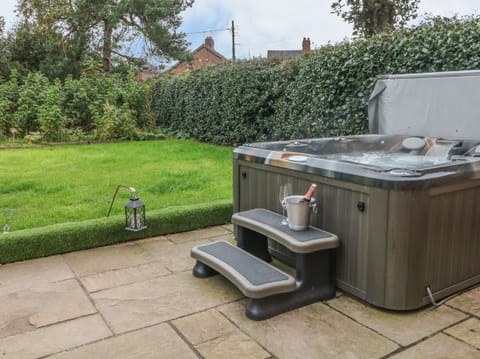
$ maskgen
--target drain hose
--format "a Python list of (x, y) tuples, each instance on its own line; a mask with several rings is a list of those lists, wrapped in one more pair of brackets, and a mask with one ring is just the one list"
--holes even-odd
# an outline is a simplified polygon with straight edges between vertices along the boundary
[(457, 293), (445, 298), (442, 300), (438, 302), (436, 302), (433, 296), (431, 289), (429, 285), (428, 284), (425, 288), (432, 304), (435, 307), (441, 306), (442, 305), (447, 301), (459, 295), (459, 293)]

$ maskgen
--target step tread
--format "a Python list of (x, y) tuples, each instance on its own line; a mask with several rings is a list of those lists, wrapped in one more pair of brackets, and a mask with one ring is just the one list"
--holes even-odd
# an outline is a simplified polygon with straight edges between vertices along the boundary
[(296, 290), (296, 283), (295, 278), (256, 257), (240, 248), (235, 246), (228, 242), (224, 241), (218, 241), (194, 247), (191, 251), (191, 256), (202, 263), (210, 267), (223, 275), (239, 288), (245, 296), (252, 298), (261, 298), (276, 294), (290, 292)]
[(296, 253), (309, 253), (321, 250), (336, 248), (339, 244), (339, 239), (336, 235), (315, 227), (311, 226), (306, 230), (302, 231), (296, 231), (292, 230), (287, 226), (281, 224), (282, 216), (271, 211), (261, 208), (250, 210), (233, 214), (232, 219), (232, 223), (262, 234), (280, 243)]

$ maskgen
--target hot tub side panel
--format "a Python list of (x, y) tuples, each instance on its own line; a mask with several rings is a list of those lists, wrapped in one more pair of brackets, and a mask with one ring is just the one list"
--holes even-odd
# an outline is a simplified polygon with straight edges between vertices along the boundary
[(428, 212), (429, 216), (426, 255), (426, 282), (431, 288), (434, 293), (438, 293), (438, 297), (443, 297), (462, 289), (480, 282), (480, 181), (476, 180), (429, 190), (429, 205)]
[[(279, 213), (283, 212), (277, 195), (281, 183), (292, 182), (294, 194), (304, 193), (313, 181), (318, 185), (315, 196), (318, 203), (318, 214), (311, 217), (313, 225), (339, 235), (341, 246), (337, 249), (336, 264), (336, 281), (339, 288), (379, 306), (384, 304), (386, 234), (388, 191), (349, 183), (302, 172), (239, 160), (234, 160), (234, 211), (242, 211), (254, 208), (266, 208)], [(277, 248), (272, 248), (276, 255)]]
[(385, 295), (384, 307), (388, 309), (405, 310), (419, 308), (430, 303), (426, 288), (430, 287), (435, 299), (438, 300), (480, 282), (480, 202), (480, 181), (464, 181), (463, 183), (415, 191), (390, 191), (388, 205), (388, 223), (386, 256)]
[(382, 306), (388, 309), (401, 310), (416, 309), (426, 304), (423, 300), (426, 295), (425, 286), (426, 256), (428, 221), (428, 207), (429, 201), (426, 191), (389, 191), (386, 243), (386, 252), (385, 257), (386, 261), (384, 291), (384, 302)]

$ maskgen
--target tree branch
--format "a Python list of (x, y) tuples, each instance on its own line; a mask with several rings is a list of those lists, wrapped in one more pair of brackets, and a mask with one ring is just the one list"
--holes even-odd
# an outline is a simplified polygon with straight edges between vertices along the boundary
[(131, 56), (129, 56), (125, 54), (120, 53), (115, 50), (112, 49), (111, 51), (112, 53), (117, 55), (118, 56), (126, 59), (130, 61), (134, 61), (139, 60), (142, 58)]

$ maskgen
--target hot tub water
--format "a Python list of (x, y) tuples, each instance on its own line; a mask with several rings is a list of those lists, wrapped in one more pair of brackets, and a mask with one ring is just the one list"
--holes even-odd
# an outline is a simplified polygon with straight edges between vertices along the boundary
[(444, 157), (439, 157), (418, 155), (414, 155), (403, 153), (371, 152), (367, 152), (365, 153), (338, 154), (328, 155), (323, 158), (335, 161), (341, 161), (375, 167), (385, 170), (396, 169), (406, 169), (413, 170), (426, 168), (440, 165), (450, 163), (451, 161)]

